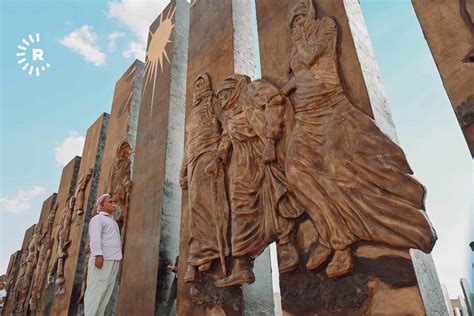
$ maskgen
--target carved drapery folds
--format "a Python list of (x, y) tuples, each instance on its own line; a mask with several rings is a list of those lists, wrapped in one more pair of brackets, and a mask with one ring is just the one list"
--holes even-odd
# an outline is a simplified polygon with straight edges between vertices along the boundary
[[(74, 196), (70, 196), (66, 201), (61, 213), (59, 228), (55, 237), (57, 246), (55, 250), (55, 258), (48, 275), (48, 284), (50, 285), (54, 281), (57, 286), (56, 294), (60, 294), (64, 292), (64, 286), (65, 282), (64, 273), (64, 269), (65, 261), (68, 255), (67, 251), (71, 243), (70, 236), (70, 232), (74, 210), (75, 208), (74, 202), (77, 201)], [(76, 189), (76, 195), (78, 192)]]
[(129, 199), (132, 187), (131, 174), (132, 173), (131, 166), (131, 161), (132, 147), (128, 141), (123, 141), (118, 144), (113, 162), (109, 172), (106, 184), (106, 193), (110, 194), (117, 204), (117, 210), (114, 216), (122, 227), (122, 235), (124, 238), (127, 227), (128, 211)]
[(81, 221), (83, 215), (85, 211), (84, 209), (85, 205), (85, 192), (89, 182), (94, 172), (92, 168), (90, 168), (82, 174), (76, 186), (75, 192), (72, 198), (71, 203), (73, 205), (74, 211), (75, 223), (79, 225)]
[(31, 296), (29, 303), (30, 308), (32, 315), (36, 315), (41, 307), (41, 301), (43, 294), (46, 282), (48, 270), (48, 266), (52, 251), (53, 243), (54, 240), (52, 234), (53, 227), (57, 210), (60, 205), (56, 204), (55, 205), (48, 216), (46, 225), (46, 229), (41, 238), (41, 243), (39, 247), (38, 262), (36, 267), (32, 285), (32, 289)]
[[(437, 237), (424, 211), (425, 188), (413, 178), (403, 151), (380, 130), (372, 118), (355, 107), (346, 96), (338, 71), (337, 41), (338, 33), (336, 22), (330, 16), (318, 19), (312, 0), (300, 0), (295, 3), (288, 18), (288, 25), (292, 46), (289, 58), (289, 77), (286, 85), (279, 87), (263, 80), (250, 81), (248, 77), (238, 74), (227, 77), (214, 92), (207, 74), (199, 75), (193, 85), (193, 102), (187, 119), (185, 152), (180, 181), (182, 188), (189, 190), (189, 253), (185, 282), (198, 282), (202, 273), (209, 271), (213, 260), (218, 260), (223, 277), (215, 282), (216, 287), (227, 287), (253, 282), (255, 278), (252, 271), (253, 260), (272, 242), (277, 242), (280, 273), (288, 273), (302, 266), (309, 270), (323, 269), (329, 279), (351, 274), (353, 266), (351, 246), (360, 241), (382, 244), (401, 249), (417, 248), (429, 254)], [(303, 218), (309, 218), (318, 234), (318, 242), (303, 259), (295, 241), (295, 232)]]
[(34, 233), (28, 245), (27, 251), (26, 258), (22, 265), (20, 269), (20, 274), (15, 291), (15, 313), (23, 313), (25, 309), (31, 282), (32, 282), (36, 266), (38, 262), (38, 256), (39, 248), (42, 236), (41, 233), (41, 225), (35, 225)]

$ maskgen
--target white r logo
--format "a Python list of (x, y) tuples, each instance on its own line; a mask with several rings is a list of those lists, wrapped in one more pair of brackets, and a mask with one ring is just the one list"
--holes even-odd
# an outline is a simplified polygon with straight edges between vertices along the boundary
[(34, 48), (33, 50), (32, 48), (32, 56), (33, 60), (39, 60), (43, 61), (44, 60), (43, 57), (43, 50), (38, 48)]
[(16, 54), (18, 58), (18, 63), (21, 67), (21, 69), (31, 75), (35, 74), (36, 76), (40, 76), (41, 72), (45, 71), (46, 69), (50, 67), (49, 63), (45, 61), (44, 50), (38, 47), (40, 44), (40, 33), (35, 33), (35, 35), (30, 34), (26, 37), (22, 39), (20, 44), (17, 46), (18, 50)]

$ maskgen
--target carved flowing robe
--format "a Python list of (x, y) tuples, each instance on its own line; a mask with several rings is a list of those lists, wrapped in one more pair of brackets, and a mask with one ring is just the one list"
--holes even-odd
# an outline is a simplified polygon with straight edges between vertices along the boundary
[[(255, 81), (246, 86), (241, 99), (235, 98), (229, 102), (240, 102), (237, 106), (228, 105), (226, 110), (222, 147), (229, 141), (232, 146), (232, 154), (229, 169), (231, 209), (231, 222), (232, 228), (231, 237), (232, 253), (233, 257), (247, 256), (255, 258), (272, 242), (278, 239), (285, 243), (289, 241), (291, 232), (294, 226), (294, 219), (301, 215), (303, 210), (292, 194), (288, 190), (288, 186), (283, 167), (276, 162), (267, 165), (263, 160), (263, 153), (266, 146), (267, 138), (272, 138), (273, 134), (280, 134), (280, 130), (284, 117), (281, 111), (285, 111), (284, 104), (272, 106), (261, 104), (255, 101), (257, 94), (263, 90), (272, 90), (269, 84), (262, 81)], [(268, 100), (271, 96), (265, 95), (260, 97)], [(273, 95), (278, 94), (278, 90), (274, 89)], [(241, 92), (236, 90), (237, 96)]]
[(129, 192), (127, 192), (127, 182), (131, 182), (131, 160), (128, 158), (120, 157), (120, 151), (125, 142), (117, 147), (116, 157), (110, 169), (108, 178), (106, 191), (113, 197), (117, 195), (120, 197), (120, 203), (124, 206), (126, 203), (125, 199)]
[[(286, 165), (287, 175), (292, 189), (311, 216), (319, 232), (321, 245), (337, 250), (342, 250), (359, 240), (376, 241), (403, 248), (416, 248), (430, 253), (436, 237), (424, 211), (425, 188), (411, 176), (412, 172), (401, 149), (384, 134), (370, 117), (352, 105), (345, 95), (337, 71), (337, 30), (335, 21), (327, 16), (317, 21), (311, 4), (304, 11), (306, 19), (301, 34), (292, 34), (293, 44), (290, 60), (290, 66), (296, 88), (294, 95), (295, 125), (289, 142)], [(294, 12), (292, 19), (302, 12)]]
[(205, 169), (215, 160), (217, 148), (220, 140), (220, 126), (210, 104), (201, 103), (192, 109), (186, 127), (186, 133), (185, 156), (183, 160), (182, 171), (187, 174), (187, 178), (189, 194), (189, 205), (190, 209), (189, 230), (190, 234), (188, 264), (198, 267), (214, 260), (220, 258), (219, 247), (221, 241), (221, 250), (226, 257), (230, 253), (226, 242), (228, 213), (228, 204), (225, 194), (225, 187), (223, 175), (216, 179), (211, 175), (205, 174)]

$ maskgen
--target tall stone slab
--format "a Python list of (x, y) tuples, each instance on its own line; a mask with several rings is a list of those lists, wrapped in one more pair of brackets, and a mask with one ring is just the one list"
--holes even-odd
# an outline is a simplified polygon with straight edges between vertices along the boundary
[[(11, 254), (6, 274), (7, 276), (5, 290), (6, 288), (7, 293), (12, 293), (16, 282), (19, 271), (21, 260), (21, 250), (18, 250)], [(5, 311), (6, 309), (9, 298), (9, 296), (7, 296), (4, 303)]]
[[(199, 74), (206, 73), (210, 76), (212, 88), (216, 88), (224, 78), (234, 73), (233, 28), (232, 13), (232, 0), (197, 0), (191, 2), (190, 19), (189, 23), (190, 27), (188, 54), (186, 94), (186, 121), (192, 109), (192, 85)], [(224, 309), (227, 314), (233, 312), (237, 315), (242, 315), (242, 291), (232, 292), (233, 301), (225, 302), (228, 306), (198, 306), (192, 298), (190, 293), (193, 285), (184, 282), (184, 273), (178, 273), (178, 298), (177, 315), (205, 315), (211, 311), (220, 311)], [(180, 259), (179, 268), (186, 271), (188, 265), (190, 229), (190, 214), (187, 191), (183, 191), (181, 215), (180, 246)], [(231, 305), (236, 305), (236, 312), (231, 309)], [(214, 265), (213, 270), (219, 269)]]
[[(309, 315), (340, 312), (347, 315), (379, 313), (414, 313), (443, 314), (447, 311), (444, 306), (442, 291), (430, 256), (414, 250), (409, 251), (392, 248), (381, 245), (359, 244), (355, 247), (353, 273), (367, 278), (365, 290), (356, 290), (357, 294), (350, 289), (361, 280), (326, 279), (325, 269), (329, 260), (320, 268), (314, 271), (307, 270), (305, 265), (311, 253), (317, 246), (318, 233), (312, 222), (308, 219), (301, 223), (297, 231), (296, 240), (301, 251), (301, 267), (295, 272), (280, 274), (280, 283), (283, 311), (284, 315)], [(352, 0), (313, 0), (316, 16), (312, 18), (331, 24), (330, 17), (336, 22), (337, 40), (335, 51), (338, 69), (338, 75), (347, 98), (356, 108), (373, 118), (381, 131), (396, 143), (397, 137), (371, 44), (358, 1)], [(280, 87), (284, 86), (290, 78), (290, 58), (292, 46), (290, 36), (290, 14), (301, 10), (308, 2), (284, 0), (282, 1), (256, 0), (256, 9), (262, 78)], [(404, 281), (399, 283), (391, 281), (387, 274), (396, 276)], [(304, 31), (316, 32), (305, 23)], [(297, 2), (304, 5), (292, 12)], [(392, 265), (383, 264), (385, 260), (393, 260)], [(323, 37), (328, 35), (320, 33)]]
[(46, 243), (49, 243), (49, 239), (51, 238), (51, 228), (48, 233), (48, 218), (51, 222), (50, 227), (52, 228), (54, 220), (56, 203), (57, 193), (53, 193), (43, 202), (38, 221), (36, 225), (39, 227), (39, 233), (40, 235), (37, 243), (35, 249), (37, 261), (34, 267), (32, 278), (30, 282), (28, 294), (24, 308), (25, 311), (30, 312), (30, 302), (32, 302), (32, 295), (35, 295), (34, 310), (36, 310), (36, 294), (39, 294), (35, 289), (43, 288), (45, 284), (46, 274), (43, 273), (44, 276), (42, 286), (39, 286), (39, 274), (42, 269), (46, 272), (49, 261), (49, 257), (47, 263), (44, 250), (42, 253), (40, 250), (43, 245), (46, 247)]
[(439, 1), (421, 0), (412, 0), (415, 11), (441, 77), (445, 88), (466, 140), (471, 153), (474, 158), (474, 90), (472, 82), (474, 82), (474, 2), (470, 0), (443, 0)]
[[(61, 289), (56, 291), (56, 295), (53, 302), (51, 313), (59, 315), (72, 314), (77, 314), (78, 302), (82, 286), (83, 266), (85, 259), (85, 246), (88, 230), (88, 224), (92, 214), (97, 192), (97, 188), (101, 172), (101, 166), (110, 114), (104, 113), (88, 128), (87, 132), (78, 175), (79, 179), (75, 191), (75, 206), (69, 233), (70, 244), (67, 249), (67, 256), (64, 261), (64, 283)], [(88, 173), (91, 178), (86, 178)]]
[[(48, 277), (57, 258), (58, 240), (57, 239), (61, 224), (61, 212), (64, 211), (68, 198), (74, 194), (80, 166), (81, 158), (76, 156), (64, 167), (62, 173), (57, 192), (56, 201), (58, 208), (55, 218), (51, 235), (53, 239), (52, 252), (50, 258), (47, 263), (48, 267)], [(52, 303), (55, 296), (56, 287), (54, 283), (54, 279), (50, 280), (46, 280), (46, 287), (43, 291), (41, 301), (38, 307), (38, 313), (48, 315), (51, 313)]]
[(20, 291), (20, 284), (24, 277), (26, 272), (27, 261), (28, 251), (28, 247), (33, 236), (34, 236), (36, 223), (28, 228), (25, 232), (23, 241), (20, 249), (21, 255), (15, 282), (11, 286), (8, 297), (7, 301), (4, 305), (3, 314), (8, 315), (14, 314), (18, 310), (19, 304), (25, 295), (28, 295), (24, 291)]
[(178, 168), (182, 153), (182, 143), (184, 107), (188, 19), (189, 6), (185, 0), (172, 0), (150, 27), (144, 71), (144, 81), (138, 123), (133, 171), (133, 189), (130, 197), (129, 214), (118, 306), (118, 314), (123, 315), (139, 314), (144, 315), (161, 315), (166, 307), (166, 300), (173, 276), (166, 268), (169, 262), (173, 264), (178, 253), (180, 209), (180, 192), (178, 182)]
[[(144, 63), (136, 59), (132, 64), (116, 82), (104, 151), (102, 161), (101, 173), (97, 189), (97, 195), (99, 196), (105, 193), (115, 195), (120, 214), (115, 214), (117, 218), (121, 216), (127, 217), (126, 210), (128, 203), (128, 194), (124, 177), (132, 177), (127, 171), (133, 172), (131, 166), (133, 166), (133, 151), (135, 148), (139, 109), (141, 97)], [(106, 312), (111, 313), (116, 310), (118, 301), (118, 283), (110, 300), (109, 306)], [(86, 255), (84, 263), (84, 271), (83, 287), (82, 291), (84, 292), (86, 287), (87, 263), (89, 255)], [(125, 243), (126, 240), (126, 225), (125, 220), (120, 220), (122, 226), (122, 238)], [(126, 146), (133, 150), (130, 156), (124, 152)], [(82, 298), (78, 304), (83, 303)]]
[[(253, 79), (258, 78), (256, 50), (254, 39), (256, 34), (253, 25), (252, 1), (243, 0), (227, 1), (198, 0), (191, 3), (189, 46), (186, 107), (186, 121), (190, 120), (193, 98), (192, 88), (198, 75), (205, 73), (209, 76), (212, 90), (216, 90), (225, 78), (236, 73), (246, 75)], [(195, 284), (185, 283), (183, 273), (179, 274), (178, 299), (178, 314), (183, 315), (191, 314), (196, 315), (224, 312), (229, 315), (237, 315), (272, 314), (274, 309), (271, 273), (270, 253), (268, 248), (254, 263), (254, 269), (256, 277), (255, 283), (229, 289), (220, 290), (214, 287), (213, 282), (216, 278), (222, 278), (220, 265), (215, 261), (211, 270), (212, 278), (204, 277), (203, 281)], [(186, 271), (189, 252), (189, 243), (190, 213), (188, 202), (188, 192), (183, 190), (183, 202), (181, 224), (180, 269)], [(231, 296), (233, 299), (224, 299)]]

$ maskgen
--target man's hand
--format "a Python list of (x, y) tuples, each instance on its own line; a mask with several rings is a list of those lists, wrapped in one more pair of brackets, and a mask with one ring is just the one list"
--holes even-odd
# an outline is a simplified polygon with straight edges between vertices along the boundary
[(96, 268), (101, 269), (103, 266), (104, 260), (102, 255), (98, 256), (96, 256), (95, 259), (95, 264)]

